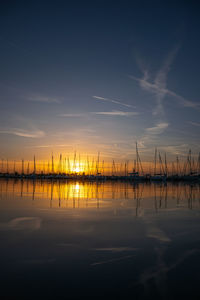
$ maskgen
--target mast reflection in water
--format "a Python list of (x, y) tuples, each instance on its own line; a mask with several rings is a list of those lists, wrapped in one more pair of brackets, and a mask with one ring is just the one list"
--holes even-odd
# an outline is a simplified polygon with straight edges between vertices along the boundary
[(198, 266), (200, 262), (200, 225), (199, 221), (200, 203), (200, 185), (161, 183), (147, 184), (143, 183), (133, 184), (126, 182), (81, 182), (21, 180), (2, 180), (0, 182), (0, 254), (2, 291), (3, 299), (54, 299), (58, 297), (65, 299), (99, 298), (112, 299), (151, 299), (178, 299), (187, 297), (194, 300), (200, 298)]

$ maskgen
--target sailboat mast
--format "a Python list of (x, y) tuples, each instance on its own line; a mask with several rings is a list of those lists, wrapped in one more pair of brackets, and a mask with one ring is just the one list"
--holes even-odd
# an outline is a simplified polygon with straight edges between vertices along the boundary
[(71, 170), (69, 156), (68, 159), (68, 174), (71, 174)]
[(22, 175), (24, 175), (24, 160), (22, 158)]
[(138, 154), (137, 141), (136, 143), (136, 173), (137, 171), (139, 175), (139, 161)]
[[(142, 175), (144, 175), (144, 173), (141, 161), (138, 149), (138, 145), (137, 148), (137, 154), (139, 162), (139, 163), (141, 170)], [(139, 170), (138, 171), (139, 173)]]
[(62, 154), (60, 154), (59, 163), (59, 172), (61, 175), (62, 171)]
[(167, 163), (166, 152), (165, 155), (165, 174), (167, 175), (168, 174), (168, 170)]
[(81, 161), (80, 152), (79, 154), (79, 173), (81, 169)]
[(133, 171), (135, 174), (136, 170), (136, 160), (134, 160), (134, 167)]
[(76, 166), (76, 152), (75, 150), (74, 155), (73, 168), (73, 172), (75, 172)]
[(87, 172), (89, 176), (90, 174), (90, 168), (89, 159), (87, 155)]
[(92, 162), (91, 171), (91, 175), (95, 175), (93, 174), (94, 172), (94, 158), (93, 156)]
[(53, 151), (52, 154), (52, 174), (54, 174), (54, 160)]
[(113, 175), (113, 171), (114, 173), (113, 168), (113, 160), (112, 163), (112, 177)]
[(179, 159), (177, 155), (176, 159), (177, 169), (177, 175), (181, 174), (180, 173)]
[(159, 151), (159, 155), (160, 167), (160, 173), (163, 173), (164, 175), (164, 169), (162, 161), (162, 158), (160, 153)]
[(156, 167), (157, 159), (157, 148), (155, 148), (155, 152), (154, 165), (154, 173), (155, 175), (157, 170), (156, 169), (157, 165)]
[(191, 152), (191, 148), (189, 151), (189, 157), (188, 155), (189, 159), (189, 171), (191, 175), (192, 172), (192, 163), (191, 159), (192, 161)]
[(67, 167), (67, 163), (66, 158), (65, 156), (64, 170), (65, 175), (66, 173)]
[(172, 162), (172, 175), (174, 175), (174, 162)]
[(36, 174), (36, 163), (35, 154), (34, 157), (34, 174)]
[(198, 170), (198, 175), (200, 175), (200, 153), (199, 151), (198, 161), (198, 165), (197, 172)]
[(45, 174), (45, 161), (43, 161), (43, 168), (42, 173)]
[(96, 173), (98, 176), (99, 172), (99, 164), (100, 154), (98, 151), (98, 155), (96, 165)]

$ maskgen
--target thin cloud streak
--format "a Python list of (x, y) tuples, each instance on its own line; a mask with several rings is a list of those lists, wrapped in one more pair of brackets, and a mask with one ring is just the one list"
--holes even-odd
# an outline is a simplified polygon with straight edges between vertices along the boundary
[(45, 136), (45, 133), (42, 131), (41, 130), (31, 131), (26, 130), (17, 128), (11, 128), (13, 129), (4, 130), (0, 130), (0, 133), (4, 134), (8, 134), (15, 135), (20, 137), (31, 138), (40, 138)]
[(60, 114), (57, 116), (62, 117), (71, 117), (69, 118), (74, 117), (81, 117), (85, 115), (86, 114), (80, 113), (67, 113), (65, 114)]
[(49, 103), (49, 104), (52, 103), (61, 104), (61, 100), (60, 100), (56, 98), (44, 97), (40, 96), (36, 96), (34, 97), (29, 97), (28, 100), (34, 102)]
[(155, 126), (150, 128), (146, 128), (146, 131), (151, 134), (160, 134), (165, 130), (168, 128), (169, 124), (167, 123), (159, 123)]
[(132, 112), (116, 111), (109, 111), (105, 112), (92, 112), (92, 114), (99, 115), (115, 116), (122, 116), (126, 117), (139, 115), (139, 113), (137, 112)]
[(139, 113), (137, 112), (132, 112), (134, 111), (129, 112), (113, 110), (114, 111), (105, 111), (104, 113), (104, 111), (83, 113), (72, 113), (60, 114), (57, 116), (62, 117), (71, 117), (69, 118), (78, 117), (83, 117), (90, 114), (93, 115), (99, 115), (116, 116), (122, 116), (126, 117), (139, 115)]
[(167, 129), (169, 127), (169, 123), (165, 122), (160, 122), (156, 124), (154, 125), (156, 126), (150, 127), (145, 129), (144, 135), (140, 138), (138, 140), (138, 146), (142, 149), (148, 149), (150, 150), (152, 143), (155, 144), (156, 144), (156, 141), (159, 135), (164, 133)]
[(135, 106), (129, 104), (123, 103), (123, 102), (111, 99), (98, 96), (92, 96), (93, 98), (103, 101), (105, 101), (113, 103), (127, 107), (131, 108), (135, 108)]
[(32, 146), (28, 146), (28, 148), (48, 148), (63, 147), (72, 147), (72, 145), (66, 144), (52, 144), (48, 145), (40, 145)]
[(190, 124), (197, 127), (200, 127), (200, 123), (196, 122), (187, 122)]
[(187, 144), (181, 144), (179, 145), (174, 145), (160, 146), (159, 149), (171, 154), (174, 155), (186, 156), (188, 155), (185, 150), (185, 149), (189, 149), (189, 145)]

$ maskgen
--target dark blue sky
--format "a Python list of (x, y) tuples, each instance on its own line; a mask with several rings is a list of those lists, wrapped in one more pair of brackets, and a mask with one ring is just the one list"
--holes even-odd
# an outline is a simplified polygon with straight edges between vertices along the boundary
[(38, 156), (44, 157), (52, 151), (56, 152), (71, 153), (75, 150), (91, 155), (99, 151), (106, 157), (132, 158), (137, 139), (142, 156), (148, 159), (153, 153), (153, 148), (156, 146), (172, 155), (185, 154), (191, 147), (196, 154), (199, 150), (200, 116), (200, 87), (199, 83), (200, 73), (200, 42), (199, 38), (200, 22), (200, 6), (197, 1), (185, 1), (74, 1), (70, 3), (66, 1), (4, 1), (0, 5), (0, 137), (1, 144), (0, 151), (1, 157), (30, 159), (35, 152)]

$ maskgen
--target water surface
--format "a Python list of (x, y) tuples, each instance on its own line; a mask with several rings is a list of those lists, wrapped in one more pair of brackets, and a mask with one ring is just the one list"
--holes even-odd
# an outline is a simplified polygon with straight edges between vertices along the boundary
[(55, 181), (5, 180), (1, 179), (0, 184), (0, 235), (1, 293), (4, 299), (83, 299), (151, 299), (200, 299), (199, 279), (200, 251), (200, 185), (176, 184), (135, 184), (115, 182), (100, 183)]

